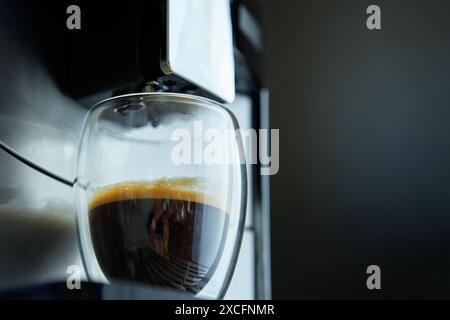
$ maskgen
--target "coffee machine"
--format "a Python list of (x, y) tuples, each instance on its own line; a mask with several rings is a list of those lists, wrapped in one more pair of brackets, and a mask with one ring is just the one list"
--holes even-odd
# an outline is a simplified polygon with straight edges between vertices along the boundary
[[(219, 0), (133, 0), (122, 3), (77, 1), (59, 1), (3, 0), (0, 4), (0, 164), (2, 175), (0, 185), (0, 290), (5, 290), (67, 281), (69, 266), (82, 266), (76, 232), (72, 189), (79, 136), (83, 120), (90, 106), (103, 99), (127, 93), (148, 91), (179, 92), (202, 96), (221, 102), (235, 114), (241, 128), (269, 128), (268, 93), (261, 81), (262, 32), (259, 13), (261, 5), (259, 1)], [(269, 181), (267, 176), (260, 176), (258, 164), (248, 164), (248, 196), (247, 217), (242, 246), (234, 276), (225, 298), (270, 299), (270, 268)], [(74, 28), (69, 22), (75, 13), (78, 23)]]

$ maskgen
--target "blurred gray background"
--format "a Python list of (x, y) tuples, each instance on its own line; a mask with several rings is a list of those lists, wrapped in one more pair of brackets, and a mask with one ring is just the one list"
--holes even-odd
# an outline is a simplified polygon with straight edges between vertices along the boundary
[[(450, 1), (405, 0), (377, 1), (263, 0), (266, 38), (265, 80), (271, 91), (271, 127), (280, 129), (280, 171), (272, 180), (272, 256), (273, 298), (450, 298)], [(366, 8), (372, 4), (380, 5), (382, 12), (382, 31), (369, 31), (366, 27)], [(366, 287), (366, 267), (374, 263), (382, 267), (381, 291), (369, 291)]]

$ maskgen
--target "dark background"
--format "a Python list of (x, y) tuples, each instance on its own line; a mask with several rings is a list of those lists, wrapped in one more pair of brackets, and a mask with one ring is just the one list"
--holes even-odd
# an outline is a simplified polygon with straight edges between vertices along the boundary
[[(272, 256), (273, 298), (450, 298), (450, 18), (450, 1), (407, 0), (373, 1), (263, 0), (264, 8), (266, 52), (265, 63), (265, 79), (271, 91), (271, 127), (280, 129), (280, 171), (272, 180)], [(366, 8), (372, 4), (380, 5), (382, 13), (382, 31), (371, 31), (366, 28)], [(366, 287), (366, 267), (372, 264), (381, 266), (381, 291), (369, 291)]]

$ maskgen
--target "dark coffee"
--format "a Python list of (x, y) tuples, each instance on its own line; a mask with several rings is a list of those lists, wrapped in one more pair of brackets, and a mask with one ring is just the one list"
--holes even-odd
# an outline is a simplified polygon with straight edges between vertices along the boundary
[(96, 256), (102, 271), (108, 279), (130, 280), (148, 284), (175, 288), (196, 293), (201, 290), (210, 278), (214, 271), (223, 248), (224, 236), (228, 221), (228, 213), (214, 200), (188, 189), (195, 183), (193, 179), (181, 179), (174, 181), (160, 181), (156, 183), (132, 183), (117, 185), (101, 192), (96, 195), (90, 206), (89, 219), (91, 236)]

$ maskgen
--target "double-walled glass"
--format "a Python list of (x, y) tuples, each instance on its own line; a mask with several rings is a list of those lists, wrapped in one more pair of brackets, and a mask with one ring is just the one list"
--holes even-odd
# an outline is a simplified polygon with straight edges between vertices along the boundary
[(195, 96), (169, 93), (143, 93), (116, 97), (100, 102), (91, 109), (86, 118), (80, 142), (75, 186), (79, 237), (85, 269), (90, 280), (100, 282), (128, 281), (189, 292), (198, 297), (207, 298), (221, 298), (228, 285), (235, 266), (243, 230), (246, 199), (246, 175), (241, 142), (236, 121), (229, 111), (214, 101)]

